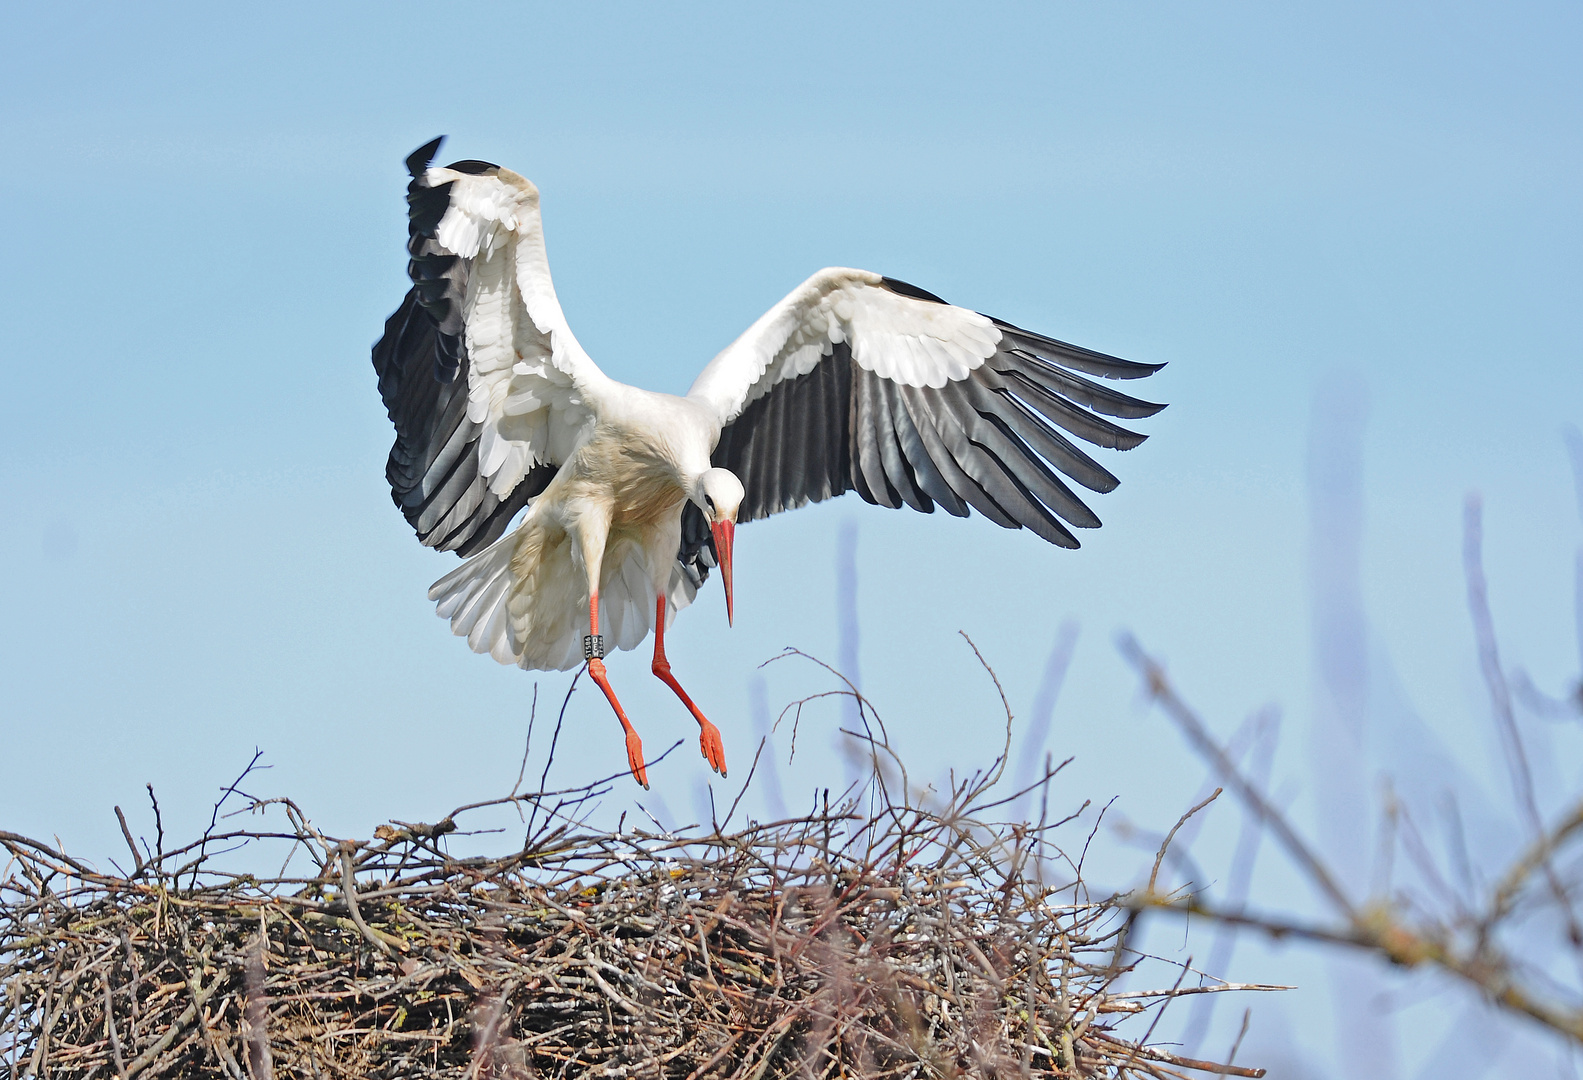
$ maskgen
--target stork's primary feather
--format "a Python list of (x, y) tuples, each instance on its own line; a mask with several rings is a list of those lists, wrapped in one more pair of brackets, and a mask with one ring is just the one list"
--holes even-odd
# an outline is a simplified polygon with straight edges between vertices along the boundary
[[(409, 157), (409, 292), (374, 348), (374, 364), (397, 437), (386, 469), (394, 499), (425, 544), (470, 557), (430, 590), (442, 613), (475, 650), (530, 668), (566, 668), (584, 657), (622, 722), (634, 775), (645, 780), (640, 744), (604, 675), (602, 625), (619, 648), (630, 648), (655, 631), (655, 669), (699, 720), (704, 755), (723, 772), (719, 735), (671, 675), (663, 650), (664, 630), (716, 565), (722, 570), (729, 614), (734, 525), (852, 491), (876, 505), (966, 516), (973, 510), (1007, 528), (1028, 528), (1056, 546), (1078, 547), (1072, 528), (1097, 528), (1099, 520), (1068, 483), (1106, 493), (1119, 481), (1074, 441), (1127, 450), (1145, 437), (1106, 418), (1140, 419), (1163, 409), (1094, 380), (1136, 380), (1160, 369), (1068, 344), (952, 304), (918, 287), (860, 269), (819, 270), (706, 365), (685, 398), (648, 392), (610, 380), (585, 353), (566, 323), (549, 274), (537, 188), (515, 172), (478, 160), (432, 168), (437, 139)], [(507, 537), (506, 526), (525, 507), (523, 522)]]

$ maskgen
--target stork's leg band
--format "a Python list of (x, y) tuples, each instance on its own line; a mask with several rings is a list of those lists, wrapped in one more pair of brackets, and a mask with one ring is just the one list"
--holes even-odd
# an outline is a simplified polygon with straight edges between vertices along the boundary
[(585, 635), (583, 639), (583, 652), (585, 659), (602, 659), (606, 655), (603, 635)]

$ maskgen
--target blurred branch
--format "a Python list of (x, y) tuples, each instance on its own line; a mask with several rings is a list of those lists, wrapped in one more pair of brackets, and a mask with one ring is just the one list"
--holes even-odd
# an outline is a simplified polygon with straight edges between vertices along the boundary
[(1511, 867), (1495, 890), (1485, 920), (1486, 924), (1493, 925), (1510, 913), (1516, 898), (1536, 869), (1549, 864), (1550, 857), (1568, 839), (1583, 826), (1583, 802), (1579, 802), (1569, 814), (1552, 829), (1542, 834)]
[(1123, 634), (1118, 643), (1121, 653), (1144, 677), (1150, 696), (1179, 727), (1195, 751), (1208, 761), (1222, 781), (1231, 787), (1247, 808), (1269, 829), (1311, 881), (1344, 916), (1352, 917), (1355, 909), (1331, 873), (1285, 819), (1241, 773), (1222, 748), (1211, 738), (1205, 725), (1172, 688), (1162, 667), (1146, 654), (1131, 634)]
[[(1550, 854), (1558, 842), (1548, 841), (1534, 791), (1532, 773), (1513, 710), (1511, 695), (1501, 664), (1483, 567), (1482, 548), (1482, 502), (1475, 494), (1465, 504), (1463, 556), (1469, 607), (1476, 638), (1481, 670), (1485, 679), (1520, 809), (1524, 813), (1533, 843), (1529, 851), (1536, 861), (1521, 874), (1524, 879), (1536, 868), (1542, 871), (1567, 926), (1572, 945), (1583, 945), (1583, 928), (1578, 925), (1566, 892), (1551, 863)], [(1502, 906), (1492, 902), (1489, 923), (1497, 919)]]
[(1533, 834), (1537, 836), (1543, 831), (1534, 791), (1531, 771), (1514, 716), (1510, 690), (1501, 664), (1482, 562), (1482, 504), (1477, 495), (1470, 495), (1464, 507), (1464, 529), (1463, 562), (1469, 608), (1474, 630), (1481, 671), (1489, 692), (1516, 799)]
[(1202, 756), (1280, 843), (1317, 890), (1337, 902), (1340, 925), (1314, 924), (1283, 915), (1220, 907), (1194, 895), (1184, 897), (1157, 892), (1152, 876), (1149, 887), (1128, 897), (1129, 908), (1138, 913), (1154, 910), (1204, 918), (1230, 926), (1256, 930), (1277, 939), (1291, 938), (1364, 949), (1403, 967), (1432, 966), (1449, 973), (1508, 1010), (1523, 1014), (1579, 1043), (1583, 1043), (1583, 1008), (1554, 1004), (1518, 978), (1519, 965), (1496, 945), (1496, 931), (1508, 918), (1526, 883), (1539, 868), (1550, 865), (1551, 855), (1583, 829), (1583, 803), (1548, 830), (1540, 827), (1538, 840), (1514, 862), (1491, 893), (1484, 918), (1471, 927), (1448, 926), (1423, 916), (1415, 924), (1402, 906), (1383, 898), (1358, 909), (1345, 901), (1334, 876), (1281, 813), (1267, 801), (1207, 733), (1207, 728), (1175, 691), (1161, 667), (1129, 635), (1120, 642), (1121, 651), (1142, 676), (1151, 697), (1183, 732), (1192, 748)]
[(1547, 1004), (1510, 978), (1511, 965), (1503, 958), (1489, 953), (1483, 956), (1460, 953), (1445, 940), (1418, 932), (1404, 924), (1386, 904), (1372, 905), (1362, 911), (1357, 921), (1343, 927), (1324, 927), (1257, 912), (1226, 910), (1192, 899), (1183, 900), (1155, 894), (1134, 895), (1129, 902), (1135, 911), (1164, 910), (1261, 932), (1277, 940), (1292, 938), (1328, 945), (1342, 945), (1374, 952), (1403, 968), (1432, 964), (1475, 986), (1488, 999), (1508, 1009), (1523, 1014), (1583, 1044), (1583, 1010), (1567, 1009)]

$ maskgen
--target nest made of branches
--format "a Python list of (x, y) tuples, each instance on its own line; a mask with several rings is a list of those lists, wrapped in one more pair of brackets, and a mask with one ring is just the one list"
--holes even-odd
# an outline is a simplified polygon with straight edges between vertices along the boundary
[[(247, 809), (282, 826), (224, 830), (221, 815), (199, 841), (170, 851), (129, 843), (136, 866), (113, 875), (30, 838), (0, 832), (11, 859), (0, 884), (0, 1077), (402, 1078), (572, 1076), (709, 1078), (1010, 1076), (1177, 1077), (1194, 1071), (1260, 1077), (1262, 1070), (1183, 1059), (1149, 1041), (1162, 1008), (1181, 994), (1255, 988), (1199, 980), (1154, 991), (1117, 988), (1140, 959), (1125, 948), (1126, 904), (1088, 893), (1077, 862), (1053, 847), (1046, 824), (995, 823), (991, 788), (1001, 769), (966, 780), (935, 807), (892, 796), (878, 752), (868, 786), (805, 817), (737, 828), (592, 830), (581, 810), (611, 785), (509, 796), (457, 810), (434, 826), (391, 823), (366, 840), (325, 836), (290, 799), (253, 800)], [(462, 813), (505, 803), (524, 811), (525, 843), (503, 858), (455, 858), (447, 849)], [(236, 871), (237, 859), (273, 844), (288, 848), (286, 863), (272, 878)]]

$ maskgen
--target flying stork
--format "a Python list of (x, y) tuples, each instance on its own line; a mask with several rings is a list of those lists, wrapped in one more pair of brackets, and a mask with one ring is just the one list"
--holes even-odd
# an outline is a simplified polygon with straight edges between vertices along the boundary
[(386, 466), (394, 500), (423, 543), (466, 558), (430, 588), (429, 597), (473, 650), (526, 669), (567, 670), (585, 662), (623, 727), (630, 772), (647, 788), (642, 744), (606, 676), (606, 648), (632, 649), (654, 630), (653, 672), (677, 694), (699, 724), (701, 751), (713, 770), (727, 772), (720, 733), (677, 682), (664, 655), (665, 630), (717, 565), (732, 619), (732, 557), (735, 526), (855, 490), (867, 503), (968, 516), (970, 508), (1006, 528), (1026, 527), (1056, 546), (1079, 547), (1069, 527), (1094, 528), (1101, 523), (1057, 473), (1095, 492), (1109, 492), (1119, 481), (1067, 436), (1125, 451), (1145, 438), (1102, 417), (1143, 418), (1163, 409), (1086, 378), (1137, 379), (1164, 366), (1127, 361), (1045, 337), (961, 307), (909, 284), (863, 270), (828, 267), (809, 277), (706, 365), (685, 397), (617, 383), (599, 369), (573, 336), (551, 285), (536, 186), (511, 170), (473, 159), (431, 168), (441, 138), (408, 157), (410, 289), (373, 348), (373, 365), (397, 437)]

